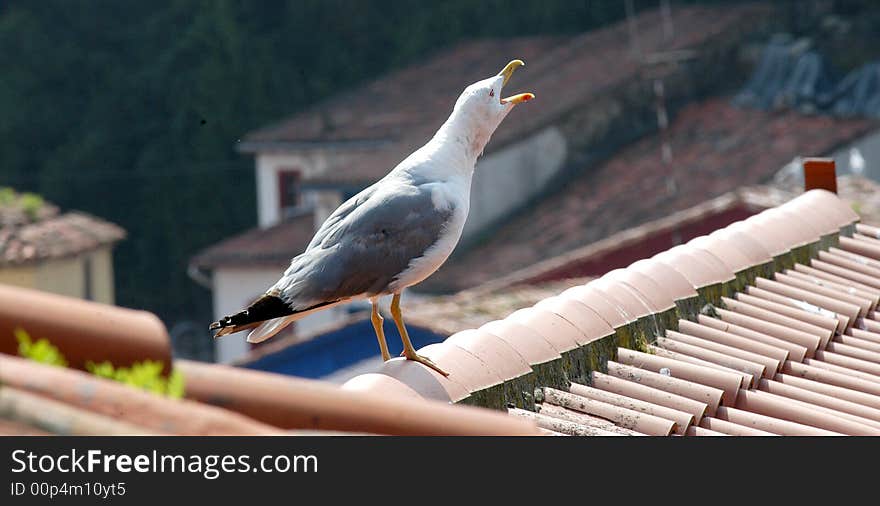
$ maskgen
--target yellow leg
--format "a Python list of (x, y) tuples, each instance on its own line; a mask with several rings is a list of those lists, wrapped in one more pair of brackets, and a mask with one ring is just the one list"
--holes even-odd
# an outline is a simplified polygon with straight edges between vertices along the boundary
[(400, 294), (398, 293), (393, 296), (391, 307), (391, 312), (403, 343), (403, 354), (408, 360), (412, 360), (420, 363), (436, 371), (444, 376), (450, 375), (441, 369), (429, 359), (418, 355), (410, 340), (404, 324), (400, 307)]
[(372, 308), (371, 320), (378, 340), (383, 361), (387, 361), (391, 359), (390, 355), (384, 334), (383, 325), (384, 320), (378, 310), (378, 300), (371, 300)]

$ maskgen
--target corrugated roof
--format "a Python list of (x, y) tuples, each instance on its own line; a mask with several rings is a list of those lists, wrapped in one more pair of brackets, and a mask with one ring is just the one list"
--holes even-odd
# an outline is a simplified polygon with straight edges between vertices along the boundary
[[(407, 155), (423, 144), (446, 118), (463, 86), (493, 74), (513, 57), (524, 59), (528, 66), (514, 84), (517, 89), (534, 90), (547, 99), (540, 108), (531, 108), (527, 114), (515, 110), (516, 120), (508, 120), (497, 129), (488, 150), (495, 150), (540, 128), (568, 113), (574, 106), (632, 79), (641, 70), (641, 63), (631, 54), (627, 23), (623, 22), (573, 37), (534, 37), (482, 40), (463, 43), (420, 64), (408, 67), (348, 92), (283, 121), (248, 134), (240, 148), (246, 151), (272, 151), (308, 147), (346, 147), (352, 151), (352, 157), (338, 156), (338, 166), (330, 166), (319, 179), (328, 182), (372, 182), (381, 177)], [(753, 5), (726, 6), (722, 9), (709, 7), (683, 7), (675, 9), (676, 36), (671, 40), (666, 37), (658, 8), (641, 13), (635, 19), (642, 45), (660, 51), (695, 48), (726, 30), (741, 27), (744, 20), (767, 12), (767, 6)]]
[[(872, 121), (800, 115), (796, 112), (769, 112), (739, 109), (730, 105), (725, 97), (686, 105), (671, 123), (666, 136), (672, 148), (673, 163), (670, 168), (661, 162), (662, 134), (649, 136), (625, 148), (603, 164), (571, 179), (565, 186), (499, 226), (486, 241), (454, 256), (418, 288), (425, 291), (457, 291), (481, 284), (511, 272), (606, 238), (618, 232), (699, 205), (707, 200), (747, 186), (766, 183), (779, 169), (791, 161), (791, 152), (824, 154), (876, 127)], [(668, 191), (668, 182), (674, 178), (676, 191)]]
[[(424, 397), (512, 406), (509, 413), (532, 420), (550, 432), (584, 435), (880, 435), (880, 314), (876, 310), (880, 297), (880, 228), (856, 223), (859, 217), (847, 203), (825, 190), (813, 190), (781, 205), (625, 269), (621, 269), (476, 329), (460, 332), (443, 343), (419, 350), (452, 373), (448, 379), (417, 363), (394, 359), (377, 372), (398, 379)], [(510, 370), (511, 355), (530, 366), (525, 374)], [(523, 398), (533, 386), (534, 398)]]

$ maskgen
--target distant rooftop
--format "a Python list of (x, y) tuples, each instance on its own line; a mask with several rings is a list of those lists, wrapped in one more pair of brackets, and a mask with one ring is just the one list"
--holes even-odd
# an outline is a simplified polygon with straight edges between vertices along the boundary
[(61, 258), (87, 251), (122, 240), (126, 235), (124, 229), (112, 223), (79, 211), (61, 213), (57, 206), (43, 200), (40, 196), (30, 193), (18, 193), (10, 188), (0, 188), (0, 266), (24, 264), (50, 258)]
[(769, 182), (776, 172), (791, 161), (792, 153), (822, 155), (877, 128), (878, 122), (869, 120), (806, 116), (794, 111), (772, 112), (742, 109), (732, 106), (727, 98), (715, 98), (685, 106), (671, 123), (666, 136), (672, 151), (672, 166), (664, 165), (661, 157), (663, 134), (651, 135), (623, 149), (606, 162), (572, 177), (559, 191), (553, 192), (501, 225), (481, 244), (453, 256), (437, 273), (419, 286), (426, 291), (452, 292), (481, 284), (505, 274), (603, 239), (623, 230), (690, 208), (715, 197), (745, 187)]
[(291, 258), (303, 252), (314, 234), (314, 214), (310, 211), (290, 217), (275, 225), (265, 228), (254, 228), (210, 246), (193, 257), (190, 264), (200, 268), (209, 268), (239, 266), (247, 266), (276, 267), (282, 270), (290, 263)]
[[(383, 176), (406, 156), (427, 141), (447, 117), (458, 95), (468, 84), (495, 74), (512, 58), (522, 58), (527, 66), (516, 74), (505, 93), (513, 94), (519, 90), (534, 91), (540, 104), (523, 111), (514, 111), (495, 133), (486, 151), (497, 150), (554, 121), (582, 102), (632, 80), (640, 72), (642, 62), (633, 56), (629, 42), (629, 24), (622, 22), (576, 36), (564, 37), (527, 37), (469, 41), (431, 56), (423, 62), (392, 73), (321, 103), (289, 118), (247, 134), (239, 148), (246, 152), (272, 152), (308, 148), (346, 148), (357, 152), (358, 156), (331, 167), (319, 177), (320, 181), (370, 183)], [(720, 8), (689, 6), (673, 9), (677, 33), (671, 41), (666, 37), (660, 12), (656, 9), (640, 13), (634, 20), (642, 47), (662, 52), (696, 47), (725, 30), (733, 30), (750, 18), (766, 12), (766, 6), (751, 4)]]

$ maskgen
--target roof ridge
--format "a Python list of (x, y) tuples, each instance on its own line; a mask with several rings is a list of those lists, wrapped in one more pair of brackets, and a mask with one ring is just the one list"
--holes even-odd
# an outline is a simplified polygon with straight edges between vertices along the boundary
[[(759, 280), (818, 257), (838, 242), (838, 237), (854, 236), (859, 217), (842, 199), (825, 190), (811, 190), (785, 203), (624, 268), (614, 270), (574, 291), (569, 290), (514, 313), (507, 318), (456, 334), (445, 341), (418, 351), (454, 375), (445, 378), (414, 362), (396, 359), (386, 362), (377, 372), (401, 381), (420, 394), (436, 397), (439, 385), (450, 402), (464, 402), (499, 408), (510, 405), (533, 410), (535, 399), (514, 394), (504, 384), (515, 382), (566, 389), (569, 381), (590, 382), (590, 372), (603, 370), (605, 362), (616, 355), (615, 349), (618, 343), (625, 348), (644, 349), (667, 329), (677, 330), (679, 318), (696, 320), (705, 310), (712, 314), (715, 306), (723, 307), (722, 298), (742, 292)], [(523, 376), (509, 377), (493, 373), (501, 381), (469, 369), (474, 366), (487, 372), (501, 370), (501, 351), (511, 349), (531, 365), (531, 370)], [(550, 361), (536, 359), (529, 350), (528, 342), (537, 340), (550, 342), (558, 357)], [(781, 236), (785, 239), (784, 248), (770, 253), (762, 245)], [(740, 196), (733, 194), (711, 202), (723, 204)], [(848, 320), (850, 326), (858, 319), (854, 312)], [(880, 259), (880, 240), (876, 240), (878, 255)]]

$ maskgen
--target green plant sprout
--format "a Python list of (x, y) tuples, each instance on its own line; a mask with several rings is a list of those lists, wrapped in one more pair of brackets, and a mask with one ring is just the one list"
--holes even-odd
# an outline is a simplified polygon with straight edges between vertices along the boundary
[(34, 342), (29, 334), (23, 328), (15, 328), (14, 334), (18, 343), (18, 353), (22, 356), (37, 362), (49, 365), (61, 367), (67, 367), (68, 363), (63, 355), (57, 347), (53, 345), (45, 338), (41, 338)]
[(16, 192), (12, 188), (8, 187), (0, 187), (0, 207), (9, 206), (13, 204), (16, 200)]
[(161, 395), (173, 398), (182, 398), (184, 393), (184, 379), (182, 373), (178, 370), (173, 370), (167, 378), (162, 375), (163, 364), (158, 361), (146, 360), (141, 362), (136, 362), (130, 367), (114, 367), (112, 363), (108, 361), (97, 363), (90, 361), (86, 362), (85, 366), (88, 371), (97, 376), (110, 379)]
[(45, 203), (44, 199), (39, 195), (32, 193), (24, 193), (20, 195), (19, 202), (21, 207), (30, 220), (36, 220), (39, 212), (41, 210)]
[[(171, 398), (183, 398), (185, 391), (185, 380), (183, 374), (178, 370), (173, 370), (167, 378), (162, 375), (163, 365), (160, 361), (147, 360), (140, 362), (135, 362), (129, 367), (115, 367), (109, 360), (98, 363), (87, 361), (85, 365), (87, 371), (96, 376), (109, 379), (164, 396)], [(44, 364), (62, 367), (68, 367), (68, 363), (60, 350), (46, 339), (42, 338), (34, 342), (29, 334), (22, 328), (15, 328), (14, 333), (19, 344), (18, 351), (20, 356)]]

